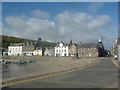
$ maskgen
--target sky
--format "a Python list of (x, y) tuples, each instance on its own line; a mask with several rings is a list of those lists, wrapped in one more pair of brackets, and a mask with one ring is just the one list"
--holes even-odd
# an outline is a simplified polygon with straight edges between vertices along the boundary
[(41, 37), (42, 39), (43, 40), (59, 42), (60, 41), (68, 42), (71, 40), (76, 43), (82, 42), (85, 43), (90, 43), (97, 42), (99, 37), (100, 37), (104, 44), (107, 49), (110, 49), (118, 36), (118, 3), (116, 2), (3, 2), (2, 5), (2, 35), (6, 35), (31, 39), (37, 40), (37, 38)]
[[(119, 16), (118, 19), (118, 36), (120, 39), (120, 18)], [(118, 15), (120, 16), (120, 1), (118, 4), (118, 12), (119, 10)]]

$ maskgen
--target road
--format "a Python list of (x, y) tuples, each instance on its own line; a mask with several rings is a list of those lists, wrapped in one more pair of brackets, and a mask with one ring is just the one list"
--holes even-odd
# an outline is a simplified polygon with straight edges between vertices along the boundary
[(10, 88), (118, 88), (118, 69), (112, 61), (112, 58), (108, 57), (104, 58), (101, 58), (98, 63), (88, 68), (82, 69), (67, 73), (53, 76), (54, 77), (49, 77), (42, 79), (35, 80), (14, 85), (9, 87)]

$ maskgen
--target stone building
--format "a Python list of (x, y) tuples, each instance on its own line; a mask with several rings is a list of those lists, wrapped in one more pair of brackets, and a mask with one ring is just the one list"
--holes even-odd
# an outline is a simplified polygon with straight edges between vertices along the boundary
[(100, 37), (98, 43), (82, 43), (78, 45), (77, 44), (78, 52), (78, 58), (89, 57), (102, 57), (106, 56), (106, 50), (104, 48), (102, 41), (101, 42)]
[(98, 45), (98, 49), (99, 57), (103, 57), (107, 55), (107, 53), (102, 42), (100, 38), (99, 39), (97, 45)]
[(112, 45), (111, 54), (112, 56), (117, 55), (118, 50), (118, 46), (119, 45), (116, 44)]
[(24, 43), (23, 43), (22, 47), (22, 51), (24, 56), (32, 56), (34, 53), (33, 54), (34, 50), (34, 43), (32, 42), (26, 42)]
[(78, 58), (89, 57), (98, 57), (99, 56), (98, 51), (98, 45), (94, 43), (86, 43), (82, 44), (82, 42), (79, 46), (78, 44)]
[(46, 47), (44, 52), (44, 56), (54, 56), (54, 48), (50, 47)]
[(114, 42), (116, 43), (112, 45), (111, 54), (113, 56), (118, 55), (118, 47), (120, 44), (120, 38), (117, 38), (116, 42)]
[(117, 38), (117, 44), (120, 45), (120, 38)]
[(36, 43), (35, 41), (35, 46), (34, 50), (35, 48), (34, 54), (37, 55), (43, 56), (44, 55), (45, 47), (41, 47), (41, 45), (42, 39), (40, 38), (39, 37)]
[(71, 57), (78, 57), (78, 50), (77, 45), (79, 45), (71, 42), (73, 41), (70, 41), (69, 50), (68, 50), (70, 58)]
[(36, 56), (42, 56), (43, 54), (42, 55), (43, 52), (41, 48), (34, 50), (33, 55)]

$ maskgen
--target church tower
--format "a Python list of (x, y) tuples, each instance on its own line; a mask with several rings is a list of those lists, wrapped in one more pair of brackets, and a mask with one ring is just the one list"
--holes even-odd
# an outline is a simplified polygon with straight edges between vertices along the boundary
[(98, 44), (99, 48), (104, 49), (103, 43), (102, 42), (100, 38), (99, 37)]
[(98, 43), (102, 43), (101, 39), (99, 37)]
[(99, 38), (98, 42), (99, 54), (100, 58), (102, 55), (102, 57), (106, 55), (106, 50), (105, 52), (104, 46), (101, 39)]

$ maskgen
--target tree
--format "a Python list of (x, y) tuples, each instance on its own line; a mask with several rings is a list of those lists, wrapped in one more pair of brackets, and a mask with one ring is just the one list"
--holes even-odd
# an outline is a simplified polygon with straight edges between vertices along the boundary
[(42, 38), (38, 38), (38, 41), (42, 41)]

